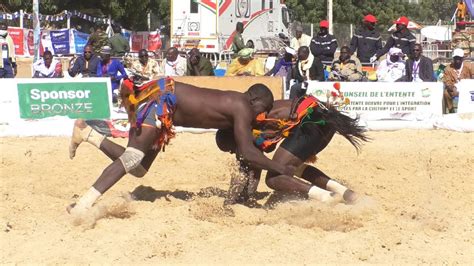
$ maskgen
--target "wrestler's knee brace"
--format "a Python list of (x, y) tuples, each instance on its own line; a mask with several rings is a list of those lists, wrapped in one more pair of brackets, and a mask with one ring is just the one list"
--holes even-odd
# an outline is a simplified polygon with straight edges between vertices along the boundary
[(123, 165), (126, 172), (127, 173), (128, 173), (141, 166), (143, 168), (140, 164), (145, 154), (141, 151), (135, 148), (131, 147), (127, 147), (125, 151), (119, 158)]

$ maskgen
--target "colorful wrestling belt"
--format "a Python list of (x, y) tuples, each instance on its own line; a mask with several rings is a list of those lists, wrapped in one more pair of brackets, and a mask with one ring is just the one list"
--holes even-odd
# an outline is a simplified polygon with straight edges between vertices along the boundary
[[(266, 117), (265, 113), (262, 113), (257, 116), (256, 121), (259, 127), (265, 129), (253, 129), (254, 142), (261, 150), (266, 151), (268, 150), (282, 140), (290, 135), (290, 131), (299, 124), (312, 123), (321, 125), (325, 125), (326, 121), (322, 119), (315, 121), (312, 119), (312, 115), (318, 108), (322, 110), (328, 110), (325, 104), (319, 101), (318, 99), (311, 95), (304, 95), (295, 102), (297, 106), (295, 109), (292, 105), (290, 117), (296, 117), (293, 119), (274, 119)], [(350, 103), (349, 98), (345, 98), (340, 90), (340, 83), (334, 83), (333, 88), (334, 86), (335, 91), (328, 91), (326, 104), (339, 109)]]

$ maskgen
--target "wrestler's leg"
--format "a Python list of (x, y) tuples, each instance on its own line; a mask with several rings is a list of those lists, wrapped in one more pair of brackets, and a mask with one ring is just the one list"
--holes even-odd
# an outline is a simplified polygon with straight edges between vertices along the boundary
[(145, 154), (152, 146), (158, 134), (155, 127), (142, 127), (141, 129), (131, 128), (129, 136), (129, 142), (125, 151), (122, 155), (108, 166), (104, 170), (97, 180), (85, 195), (80, 198), (76, 206), (74, 206), (71, 212), (75, 210), (79, 212), (85, 211), (91, 207), (99, 197), (109, 189), (124, 176), (127, 172), (136, 167), (140, 164), (142, 160), (146, 160), (148, 167), (156, 156), (156, 154), (148, 154), (145, 159)]
[[(79, 119), (75, 121), (73, 132), (69, 149), (70, 154), (70, 158), (73, 159), (75, 155), (77, 149), (80, 144), (84, 141), (88, 142), (98, 148), (108, 157), (114, 162), (125, 150), (126, 148), (110, 140), (86, 124), (84, 120)], [(150, 167), (151, 163), (146, 167), (142, 164), (143, 165), (139, 167), (130, 172), (130, 174), (136, 177), (143, 177), (146, 173)], [(154, 150), (147, 151), (151, 153), (156, 153), (153, 159), (155, 158), (157, 154)]]
[(304, 164), (299, 167), (295, 173), (295, 175), (306, 180), (310, 182), (314, 185), (320, 188), (340, 194), (346, 202), (351, 203), (355, 202), (358, 198), (358, 194), (352, 190), (332, 179), (323, 172), (317, 168), (310, 165)]
[[(294, 177), (290, 176), (282, 175), (268, 171), (266, 178), (266, 184), (271, 188), (277, 191), (287, 192), (292, 193), (297, 193), (303, 195), (308, 195), (308, 197), (316, 199), (322, 201), (328, 201), (332, 200), (333, 193), (324, 190), (306, 182)], [(304, 163), (303, 161), (285, 149), (280, 146), (275, 153), (274, 157), (271, 159), (282, 164), (295, 166), (293, 167), (297, 168)]]

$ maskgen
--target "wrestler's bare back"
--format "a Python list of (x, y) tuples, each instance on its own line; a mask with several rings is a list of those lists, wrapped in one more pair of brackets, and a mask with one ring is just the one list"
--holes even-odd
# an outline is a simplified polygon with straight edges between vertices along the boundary
[(177, 99), (177, 108), (173, 117), (173, 121), (174, 125), (179, 126), (202, 128), (214, 128), (219, 129), (232, 128), (236, 115), (252, 117), (253, 111), (245, 94), (231, 91), (223, 91), (211, 89), (200, 88), (187, 84), (175, 82), (175, 92)]

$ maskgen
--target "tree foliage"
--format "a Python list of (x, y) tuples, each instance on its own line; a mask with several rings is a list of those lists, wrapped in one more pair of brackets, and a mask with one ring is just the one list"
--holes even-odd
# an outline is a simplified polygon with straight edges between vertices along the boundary
[[(396, 0), (333, 0), (334, 23), (353, 24), (357, 25), (361, 23), (363, 16), (370, 13), (376, 16), (379, 21), (379, 29), (386, 29), (398, 17), (404, 15), (410, 19), (423, 24), (434, 24), (439, 20), (448, 21), (454, 12), (457, 0), (422, 0), (420, 4), (410, 4), (406, 1)], [(163, 25), (169, 25), (170, 11), (170, 0), (40, 0), (40, 13), (45, 14), (57, 14), (64, 10), (76, 10), (96, 16), (111, 16), (114, 20), (119, 22), (126, 28), (134, 30), (147, 30), (147, 13), (151, 12), (159, 21), (152, 24)], [(286, 4), (292, 12), (295, 20), (305, 23), (317, 23), (321, 20), (326, 18), (327, 0), (287, 0)], [(3, 7), (12, 12), (22, 9), (31, 13), (32, 0), (4, 0)]]

